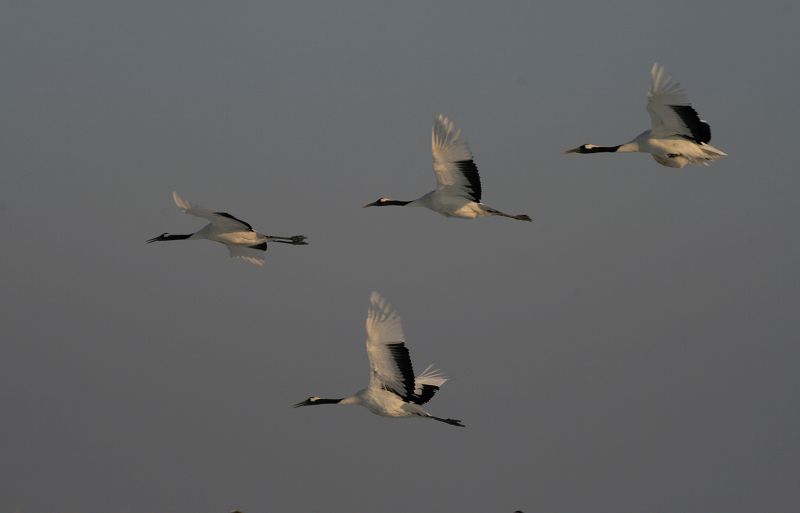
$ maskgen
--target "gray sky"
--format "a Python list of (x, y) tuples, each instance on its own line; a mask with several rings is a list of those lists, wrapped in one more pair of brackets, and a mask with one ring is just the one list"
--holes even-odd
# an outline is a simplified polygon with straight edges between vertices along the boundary
[[(526, 2), (358, 2), (295, 2), (279, 7), (262, 2), (7, 2), (0, 16), (0, 207), (4, 240), (0, 258), (0, 511), (17, 512), (294, 512), (369, 513), (446, 512), (794, 512), (800, 499), (798, 328), (800, 240), (796, 153), (798, 10), (789, 0), (769, 3), (579, 2), (545, 9)], [(357, 407), (289, 408), (310, 395), (341, 397), (367, 384), (364, 320), (371, 290), (381, 291), (400, 311), (416, 368), (435, 363), (452, 378), (429, 406), (434, 415), (464, 419), (466, 430), (422, 420), (384, 419)], [(713, 144), (731, 155), (706, 168), (667, 169), (645, 155), (561, 155), (581, 143), (620, 144), (649, 126), (645, 97), (652, 62), (663, 62), (713, 128)], [(432, 189), (430, 126), (439, 111), (451, 117), (468, 139), (482, 176), (487, 204), (535, 218), (532, 224), (503, 219), (451, 220), (421, 209), (360, 209), (381, 195), (410, 200)], [(189, 233), (203, 224), (173, 207), (172, 190), (202, 205), (231, 212), (267, 233), (308, 235), (309, 247), (274, 246), (261, 269), (229, 259), (225, 247), (207, 242), (143, 243), (160, 232)]]

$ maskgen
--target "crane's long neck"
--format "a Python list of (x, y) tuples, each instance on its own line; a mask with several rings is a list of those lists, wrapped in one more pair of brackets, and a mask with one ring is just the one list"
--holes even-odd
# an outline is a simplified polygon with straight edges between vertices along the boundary
[(586, 145), (578, 152), (583, 153), (591, 153), (614, 152), (620, 153), (637, 152), (641, 151), (639, 143), (635, 140), (624, 144), (613, 146), (604, 146)]
[(164, 241), (178, 240), (189, 239), (197, 234), (172, 234), (164, 233), (156, 237), (150, 239), (146, 241), (148, 243)]
[(352, 405), (363, 404), (364, 402), (362, 395), (365, 393), (365, 389), (356, 394), (348, 397), (334, 399), (322, 398), (315, 396), (310, 397), (306, 400), (294, 405), (294, 407), (298, 407), (325, 404), (333, 404)]
[(322, 404), (332, 404), (351, 405), (355, 405), (362, 404), (362, 399), (359, 393), (354, 395), (337, 399), (331, 399), (319, 398), (314, 400), (311, 404), (315, 405)]
[(332, 399), (320, 398), (315, 400), (309, 405), (331, 404), (337, 404), (341, 403), (344, 399), (342, 398), (336, 399)]
[(617, 146), (615, 152), (622, 153), (634, 152), (638, 152), (642, 151), (639, 143), (635, 140), (630, 142)]
[(368, 207), (377, 206), (388, 206), (392, 205), (397, 206), (404, 206), (414, 202), (408, 201), (396, 200), (386, 197), (382, 197), (374, 202), (364, 205), (364, 208)]
[(612, 146), (604, 146), (586, 145), (580, 153), (592, 153), (613, 152), (618, 152), (622, 145)]

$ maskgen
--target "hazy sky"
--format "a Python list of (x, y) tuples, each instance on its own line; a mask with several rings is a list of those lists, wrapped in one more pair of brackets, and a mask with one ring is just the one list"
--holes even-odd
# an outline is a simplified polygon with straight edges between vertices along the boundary
[[(573, 512), (796, 512), (800, 498), (799, 324), (800, 290), (800, 174), (797, 169), (798, 7), (787, 2), (577, 2), (549, 8), (526, 2), (254, 2), (106, 2), (8, 1), (0, 9), (0, 206), (3, 240), (0, 256), (0, 512), (217, 513), (239, 508), (246, 513)], [(290, 408), (310, 395), (341, 397), (367, 385), (364, 322), (371, 290), (383, 293), (400, 310), (416, 370), (433, 362), (452, 378), (428, 406), (434, 415), (464, 419), (465, 430), (421, 419), (386, 419), (354, 407)], [(664, 168), (645, 155), (562, 155), (581, 143), (620, 144), (649, 127), (645, 96), (653, 61), (664, 63), (712, 128), (712, 144), (730, 154), (710, 167)], [(429, 130), (440, 111), (462, 128), (481, 171), (485, 202), (499, 209), (533, 216), (533, 224), (504, 219), (453, 220), (422, 209), (360, 208), (382, 195), (411, 200), (433, 188)], [(269, 234), (307, 234), (310, 246), (272, 246), (262, 269), (231, 259), (223, 246), (206, 242), (143, 243), (160, 232), (189, 233), (204, 224), (174, 208), (172, 190), (201, 205), (230, 212)]]

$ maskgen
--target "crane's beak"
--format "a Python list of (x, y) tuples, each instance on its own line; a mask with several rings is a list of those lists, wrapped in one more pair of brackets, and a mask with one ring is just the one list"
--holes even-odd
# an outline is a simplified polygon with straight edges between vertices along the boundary
[(305, 406), (313, 404), (313, 402), (309, 400), (305, 400), (305, 401), (300, 402), (293, 405), (293, 408), (297, 408), (303, 406)]
[(378, 201), (370, 203), (363, 205), (362, 209), (363, 208), (368, 208), (366, 207), (376, 206), (378, 203)]
[(581, 148), (581, 146), (578, 147), (564, 151), (563, 153), (566, 154), (574, 153), (578, 153)]
[(146, 243), (151, 243), (160, 240), (160, 238), (163, 236), (159, 235), (146, 241)]

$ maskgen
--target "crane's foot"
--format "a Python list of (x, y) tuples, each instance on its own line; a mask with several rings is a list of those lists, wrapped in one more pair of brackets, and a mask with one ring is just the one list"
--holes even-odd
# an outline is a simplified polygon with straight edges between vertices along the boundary
[(290, 243), (294, 245), (307, 245), (308, 243), (304, 241), (306, 241), (307, 237), (302, 235), (297, 235), (290, 238), (291, 242)]
[(307, 237), (302, 235), (298, 235), (289, 237), (271, 236), (267, 236), (267, 239), (272, 242), (282, 243), (294, 245), (308, 245), (306, 241)]

